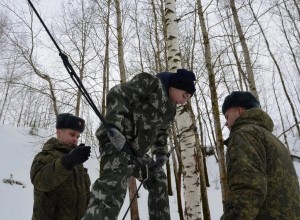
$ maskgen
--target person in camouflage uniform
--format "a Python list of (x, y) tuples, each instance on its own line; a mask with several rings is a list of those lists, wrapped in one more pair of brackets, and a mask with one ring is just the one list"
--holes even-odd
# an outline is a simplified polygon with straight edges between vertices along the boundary
[[(156, 158), (161, 164), (165, 164), (168, 159), (167, 155), (167, 142), (169, 126), (176, 114), (176, 104), (184, 104), (192, 95), (195, 91), (195, 77), (194, 73), (184, 69), (178, 69), (176, 73), (165, 72), (154, 75), (146, 73), (141, 73), (137, 75), (130, 81), (116, 86), (111, 89), (107, 96), (107, 112), (105, 118), (106, 123), (112, 126), (113, 136), (106, 130), (102, 124), (95, 134), (99, 140), (100, 148), (102, 171), (99, 178), (94, 183), (92, 189), (92, 194), (88, 209), (83, 219), (88, 220), (94, 219), (101, 220), (116, 220), (123, 204), (127, 189), (129, 178), (133, 176), (141, 181), (142, 179), (139, 168), (134, 165), (130, 154), (126, 153), (122, 149), (126, 140), (140, 162), (147, 164), (155, 162), (147, 153), (151, 149)], [(166, 220), (170, 219), (166, 174), (161, 166), (149, 172), (149, 178), (144, 185), (149, 192), (148, 200), (149, 220)]]
[(224, 142), (227, 146), (226, 161), (229, 192), (228, 200), (225, 203), (225, 208), (221, 219), (224, 220), (254, 219), (259, 220), (293, 220), (300, 219), (300, 195), (298, 178), (290, 155), (288, 150), (279, 139), (272, 134), (273, 128), (273, 122), (269, 115), (261, 109), (259, 101), (249, 92), (234, 91), (225, 98), (222, 108), (222, 111), (226, 119), (226, 125), (230, 131), (229, 138)]
[(85, 120), (68, 113), (64, 113), (57, 116), (56, 129), (57, 138), (50, 138), (44, 145), (42, 151), (37, 154), (34, 159), (31, 168), (30, 175), (34, 190), (33, 220), (80, 220), (86, 210), (90, 195), (90, 188), (91, 182), (86, 168), (81, 164), (86, 161), (90, 154), (90, 147), (82, 145), (76, 146), (80, 135), (83, 131), (85, 126)]

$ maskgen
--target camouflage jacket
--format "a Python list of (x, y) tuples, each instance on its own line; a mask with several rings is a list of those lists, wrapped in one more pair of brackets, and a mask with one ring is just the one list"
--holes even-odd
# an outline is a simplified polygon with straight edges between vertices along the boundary
[(286, 147), (271, 133), (273, 129), (273, 122), (267, 113), (258, 108), (253, 108), (244, 113), (237, 119), (232, 128), (227, 142), (228, 146), (226, 158), (229, 192), (228, 200), (225, 205), (224, 215), (220, 218), (226, 220), (244, 220), (248, 219), (265, 220), (293, 220), (300, 219), (300, 195), (298, 178), (289, 153)]
[(77, 220), (81, 218), (86, 210), (90, 194), (90, 179), (86, 169), (84, 168), (82, 164), (76, 166), (71, 170), (67, 170), (62, 164), (61, 159), (62, 155), (68, 153), (70, 149), (60, 144), (56, 138), (51, 138), (45, 143), (42, 151), (36, 155), (33, 161), (30, 174), (32, 183), (34, 186), (34, 203), (32, 220)]
[[(163, 154), (167, 153), (167, 143), (168, 131), (170, 124), (174, 117), (176, 112), (176, 105), (172, 103), (168, 96), (167, 92), (161, 81), (158, 77), (145, 73), (141, 73), (137, 75), (129, 82), (117, 85), (110, 90), (107, 96), (107, 112), (105, 118), (106, 123), (111, 125), (123, 133), (132, 148), (139, 158), (140, 157), (144, 156), (151, 147), (154, 154), (158, 153)], [(96, 135), (100, 143), (100, 151), (101, 155), (109, 154), (117, 151), (112, 145), (105, 145), (108, 141), (107, 132), (102, 125), (96, 132)]]

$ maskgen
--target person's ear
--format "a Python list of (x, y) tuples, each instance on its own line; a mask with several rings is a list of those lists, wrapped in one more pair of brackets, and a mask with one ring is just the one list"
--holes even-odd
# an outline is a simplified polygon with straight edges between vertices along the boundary
[(238, 109), (239, 115), (240, 115), (246, 111), (246, 109), (241, 107), (238, 107)]
[(60, 137), (60, 136), (62, 132), (62, 130), (60, 129), (56, 129), (56, 136), (59, 137)]

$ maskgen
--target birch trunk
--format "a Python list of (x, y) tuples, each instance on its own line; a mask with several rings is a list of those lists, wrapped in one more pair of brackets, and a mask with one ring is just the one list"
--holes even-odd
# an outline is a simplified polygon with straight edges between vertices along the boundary
[[(173, 148), (173, 142), (175, 146), (175, 151), (172, 152), (172, 156), (174, 173), (176, 189), (177, 202), (178, 212), (180, 220), (184, 220), (184, 216), (182, 206), (182, 201), (181, 192), (182, 186), (181, 182), (182, 170), (182, 166), (181, 151), (180, 146), (178, 142), (177, 136), (175, 131), (176, 131), (174, 124), (174, 122), (171, 131), (172, 131), (172, 135), (170, 131), (170, 148)], [(176, 154), (175, 156), (175, 152), (176, 150)], [(177, 159), (176, 157), (177, 154)], [(178, 164), (177, 162), (178, 160)]]
[(178, 38), (178, 26), (176, 18), (175, 0), (166, 0), (165, 3), (165, 13), (167, 37), (167, 62), (169, 66), (169, 71), (174, 72), (176, 72), (177, 69), (182, 67), (180, 53)]
[[(192, 122), (192, 115), (188, 110), (186, 106), (179, 106), (177, 110), (177, 124), (178, 130), (180, 137), (180, 142), (182, 151), (183, 175), (184, 198), (185, 204), (185, 213), (184, 215), (186, 220), (193, 219), (202, 219), (201, 197), (199, 188), (200, 180), (197, 168), (195, 161), (196, 156), (194, 127), (196, 126)], [(178, 26), (176, 18), (175, 0), (166, 0), (165, 5), (166, 26), (167, 34), (167, 38), (168, 64), (170, 72), (176, 72), (177, 68), (181, 68), (181, 62), (179, 45), (178, 34)]]

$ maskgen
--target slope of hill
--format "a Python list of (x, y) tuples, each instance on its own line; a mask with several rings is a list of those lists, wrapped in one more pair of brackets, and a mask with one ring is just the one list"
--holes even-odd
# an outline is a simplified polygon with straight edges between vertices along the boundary
[[(30, 167), (35, 154), (41, 149), (43, 142), (49, 138), (49, 132), (39, 130), (38, 135), (30, 135), (30, 128), (17, 128), (5, 125), (0, 128), (0, 141), (1, 139), (0, 156), (1, 165), (0, 172), (0, 205), (1, 209), (0, 216), (0, 220), (8, 220), (31, 219), (33, 200), (33, 187), (30, 181)], [(208, 174), (210, 182), (210, 186), (208, 189), (209, 207), (210, 206), (212, 220), (216, 220), (220, 218), (222, 211), (221, 192), (219, 180), (218, 167), (214, 156), (207, 157)], [(141, 187), (138, 200), (141, 220), (145, 220), (148, 219), (147, 198), (147, 191)], [(98, 162), (94, 155), (83, 165), (88, 168), (92, 183), (97, 179), (98, 173)], [(177, 201), (174, 189), (174, 196), (170, 197), (171, 218), (174, 220), (179, 219), (177, 213)], [(296, 142), (295, 139), (291, 139), (293, 153), (300, 155), (300, 149), (299, 142)], [(122, 219), (129, 205), (128, 198), (126, 198), (120, 214), (119, 220)], [(300, 163), (295, 162), (295, 166), (300, 177)], [(130, 219), (130, 215), (129, 212), (126, 219)]]

